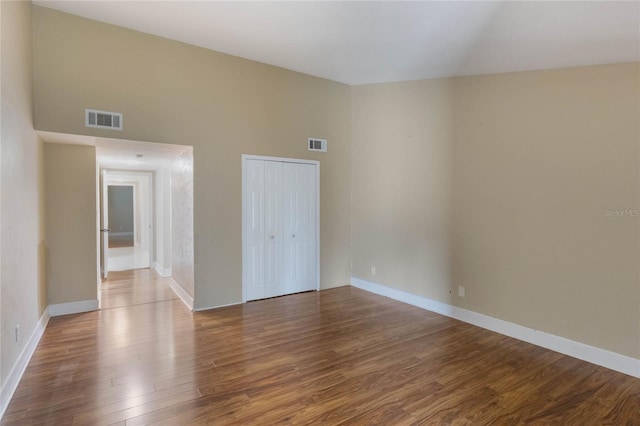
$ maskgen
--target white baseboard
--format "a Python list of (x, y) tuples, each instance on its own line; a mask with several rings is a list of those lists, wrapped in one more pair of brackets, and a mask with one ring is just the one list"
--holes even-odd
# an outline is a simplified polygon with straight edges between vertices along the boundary
[(57, 316), (80, 313), (85, 312), (94, 311), (99, 309), (99, 301), (95, 299), (88, 300), (72, 302), (56, 304), (49, 305), (48, 311), (50, 316)]
[(46, 308), (31, 334), (23, 349), (8, 375), (0, 390), (0, 419), (2, 418), (17, 387), (42, 336), (50, 318), (48, 310)]
[(440, 314), (539, 346), (570, 356), (632, 376), (640, 378), (640, 359), (630, 357), (575, 341), (569, 339), (530, 328), (434, 300), (357, 278), (351, 277), (351, 285), (358, 288)]
[(233, 306), (243, 304), (243, 302), (233, 302), (235, 303), (223, 304), (225, 305), (220, 305), (209, 307), (197, 308), (193, 310), (197, 312), (203, 311), (220, 308), (231, 306)]
[(168, 277), (172, 276), (172, 268), (165, 268), (161, 265), (155, 262), (153, 264), (153, 268), (160, 276), (164, 277)]
[(193, 297), (188, 294), (175, 280), (171, 279), (170, 282), (170, 287), (182, 301), (189, 309), (189, 310), (193, 311)]

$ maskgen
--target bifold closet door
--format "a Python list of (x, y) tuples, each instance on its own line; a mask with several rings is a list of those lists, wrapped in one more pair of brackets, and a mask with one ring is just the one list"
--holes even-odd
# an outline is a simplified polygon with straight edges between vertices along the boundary
[(248, 223), (244, 226), (247, 233), (246, 261), (245, 270), (247, 274), (247, 299), (252, 300), (276, 296), (284, 294), (284, 289), (282, 277), (282, 187), (282, 163), (258, 160), (246, 160), (246, 182), (245, 197), (246, 219)]
[(292, 293), (317, 289), (316, 257), (317, 244), (316, 240), (317, 222), (316, 166), (312, 164), (294, 163), (283, 163), (284, 181), (284, 284), (286, 293)]
[(253, 159), (246, 159), (244, 174), (244, 222), (245, 241), (243, 265), (246, 301), (317, 289), (317, 220), (316, 165), (310, 164)]
[(283, 252), (282, 232), (283, 215), (282, 211), (283, 193), (283, 166), (282, 162), (265, 161), (265, 205), (264, 212), (265, 234), (264, 285), (265, 292), (263, 297), (272, 297), (281, 295), (285, 293), (284, 289), (282, 272)]

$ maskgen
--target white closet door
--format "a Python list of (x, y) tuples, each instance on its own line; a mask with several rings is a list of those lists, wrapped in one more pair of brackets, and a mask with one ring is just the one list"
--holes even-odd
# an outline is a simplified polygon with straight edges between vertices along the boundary
[(316, 258), (316, 232), (317, 226), (316, 209), (316, 165), (297, 163), (283, 163), (284, 181), (284, 279), (285, 293), (291, 293), (316, 289)]
[(273, 297), (285, 294), (282, 273), (282, 226), (283, 216), (282, 212), (283, 182), (283, 163), (274, 161), (265, 161), (264, 170), (265, 206), (264, 216), (265, 228), (265, 248), (264, 271), (264, 297)]
[(264, 223), (265, 167), (265, 162), (261, 160), (247, 160), (245, 166), (245, 185), (244, 196), (246, 244), (245, 251), (245, 288), (247, 300), (261, 299), (265, 297), (264, 275), (265, 229)]
[(243, 186), (243, 281), (245, 300), (255, 300), (303, 291), (315, 290), (317, 286), (317, 201), (317, 165), (266, 159), (247, 158), (244, 163)]

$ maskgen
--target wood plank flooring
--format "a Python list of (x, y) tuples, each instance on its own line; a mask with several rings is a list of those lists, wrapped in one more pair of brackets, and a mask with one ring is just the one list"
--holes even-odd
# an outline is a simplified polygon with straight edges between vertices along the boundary
[(164, 278), (147, 268), (122, 271), (110, 271), (108, 275), (108, 279), (102, 281), (101, 308), (106, 309), (158, 302), (178, 299), (177, 295), (170, 289), (169, 284), (172, 278)]
[[(179, 299), (160, 297), (169, 284), (149, 270), (113, 275), (102, 300), (114, 302), (109, 310), (52, 318), (1, 424), (6, 425), (167, 425), (236, 424), (259, 425), (288, 424), (339, 425), (484, 424), (640, 425), (640, 380), (351, 287), (294, 295), (191, 314)], [(129, 303), (121, 296), (130, 288)], [(144, 293), (150, 298), (142, 304)]]

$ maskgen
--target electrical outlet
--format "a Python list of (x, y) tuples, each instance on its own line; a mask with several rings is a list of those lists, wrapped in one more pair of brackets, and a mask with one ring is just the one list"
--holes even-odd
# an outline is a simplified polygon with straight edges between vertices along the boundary
[(458, 289), (458, 296), (461, 297), (465, 297), (465, 287), (461, 286), (459, 286)]
[(15, 341), (18, 342), (20, 337), (20, 328), (19, 324), (16, 324), (15, 331)]
[(376, 268), (377, 267), (373, 266), (371, 268), (371, 273), (374, 277), (376, 274)]

